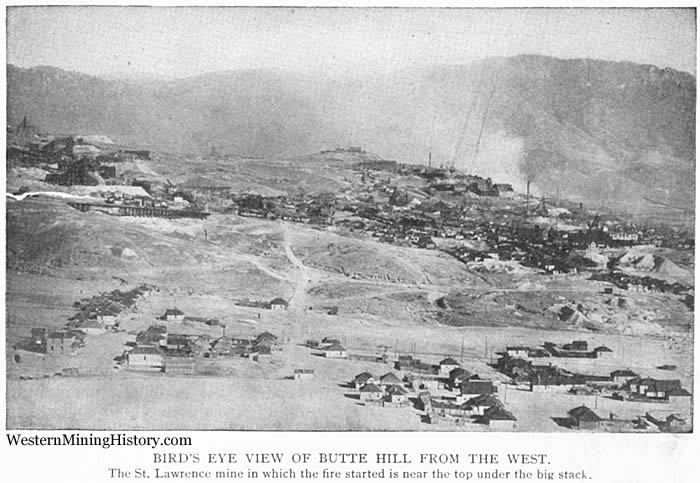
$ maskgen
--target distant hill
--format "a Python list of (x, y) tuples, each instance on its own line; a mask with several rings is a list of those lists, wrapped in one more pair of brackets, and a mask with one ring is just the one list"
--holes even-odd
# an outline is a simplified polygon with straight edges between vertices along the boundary
[(168, 151), (206, 153), (214, 145), (217, 151), (252, 156), (295, 156), (353, 142), (392, 160), (426, 163), (431, 150), (434, 164), (451, 164), (522, 188), (529, 179), (535, 192), (565, 196), (592, 206), (619, 206), (630, 212), (692, 216), (694, 212), (695, 128), (696, 79), (691, 74), (647, 65), (582, 59), (566, 60), (537, 56), (520, 56), (509, 58), (493, 58), (462, 66), (435, 66), (405, 70), (371, 78), (340, 80), (320, 79), (274, 70), (253, 70), (215, 73), (174, 81), (119, 81), (102, 79), (50, 67), (22, 68), (8, 66), (8, 122), (14, 126), (26, 115), (31, 123), (49, 132), (106, 134), (117, 141), (153, 145)]

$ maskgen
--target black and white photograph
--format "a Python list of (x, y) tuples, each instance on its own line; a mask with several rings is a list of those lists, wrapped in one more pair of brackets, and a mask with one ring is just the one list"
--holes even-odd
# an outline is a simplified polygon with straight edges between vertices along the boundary
[(693, 432), (696, 82), (696, 8), (500, 8), (9, 6), (6, 11), (6, 141), (5, 308), (6, 426), (7, 430), (416, 432), (635, 433), (689, 433)]

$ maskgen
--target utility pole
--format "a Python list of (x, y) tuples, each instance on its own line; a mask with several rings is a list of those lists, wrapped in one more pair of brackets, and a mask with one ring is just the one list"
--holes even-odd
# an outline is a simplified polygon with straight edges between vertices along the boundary
[(462, 338), (461, 353), (460, 358), (460, 362), (464, 362), (464, 335)]

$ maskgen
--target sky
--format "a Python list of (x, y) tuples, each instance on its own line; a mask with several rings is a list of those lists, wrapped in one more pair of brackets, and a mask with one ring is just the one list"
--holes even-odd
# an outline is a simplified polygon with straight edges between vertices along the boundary
[(590, 58), (641, 63), (672, 68), (696, 74), (696, 22), (694, 9), (479, 9), (255, 8), (64, 7), (10, 7), (7, 12), (7, 62), (22, 67), (45, 65), (101, 76), (118, 75), (138, 77), (180, 78), (215, 71), (258, 68), (274, 68), (315, 74), (342, 75), (394, 70), (410, 66), (434, 64), (465, 64), (485, 57), (536, 54), (567, 58)]

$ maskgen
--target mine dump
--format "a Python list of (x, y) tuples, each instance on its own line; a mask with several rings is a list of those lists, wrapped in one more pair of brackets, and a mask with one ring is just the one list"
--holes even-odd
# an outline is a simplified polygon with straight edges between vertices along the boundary
[(483, 59), (477, 63), (397, 72), (393, 76), (329, 81), (262, 69), (206, 74), (186, 79), (121, 81), (50, 67), (8, 66), (6, 217), (6, 311), (7, 425), (9, 429), (280, 430), (363, 431), (690, 432), (693, 421), (695, 77), (684, 72), (633, 63), (523, 55)]

